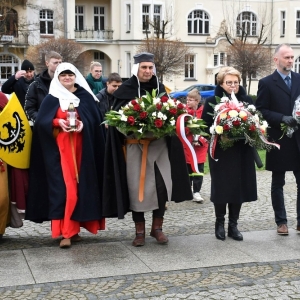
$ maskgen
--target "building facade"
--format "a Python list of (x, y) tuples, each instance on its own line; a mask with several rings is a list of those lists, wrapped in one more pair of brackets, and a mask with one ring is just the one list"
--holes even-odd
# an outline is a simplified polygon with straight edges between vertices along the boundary
[[(228, 53), (229, 44), (225, 36), (225, 30), (235, 37), (240, 37), (242, 28), (247, 32), (249, 40), (257, 38), (263, 25), (265, 32), (265, 46), (272, 49), (281, 43), (291, 43), (295, 53), (295, 61), (294, 70), (300, 73), (300, 2), (295, 0), (283, 1), (275, 0), (251, 1), (235, 0), (204, 0), (197, 2), (189, 0), (184, 1), (176, 0), (57, 0), (50, 1), (41, 0), (11, 0), (14, 4), (10, 12), (10, 18), (3, 19), (3, 7), (0, 18), (0, 55), (1, 81), (3, 82), (20, 67), (22, 61), (26, 56), (26, 51), (28, 47), (56, 37), (64, 37), (75, 41), (83, 46), (83, 52), (78, 54), (82, 56), (85, 61), (84, 66), (81, 70), (84, 75), (88, 74), (90, 62), (95, 60), (102, 63), (104, 77), (111, 72), (118, 72), (124, 78), (130, 77), (133, 55), (137, 52), (137, 47), (146, 36), (154, 33), (148, 22), (161, 22), (165, 19), (169, 21), (168, 33), (167, 38), (172, 39), (178, 38), (192, 49), (192, 54), (185, 57), (185, 66), (178, 75), (165, 77), (164, 82), (171, 90), (180, 90), (195, 83), (215, 83), (215, 77), (221, 67), (230, 64)], [(251, 84), (251, 94), (256, 94), (258, 79), (266, 74), (255, 74)], [(6, 24), (3, 29), (1, 22)]]

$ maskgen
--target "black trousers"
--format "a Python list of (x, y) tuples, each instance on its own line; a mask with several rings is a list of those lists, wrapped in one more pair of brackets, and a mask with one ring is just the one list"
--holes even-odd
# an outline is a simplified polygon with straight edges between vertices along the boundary
[[(193, 184), (193, 193), (200, 192), (202, 186), (203, 180), (203, 176), (189, 176), (190, 182), (192, 187)], [(198, 163), (198, 168), (199, 172), (203, 173), (204, 171), (204, 163)], [(191, 169), (191, 164), (187, 164), (188, 172), (190, 174), (194, 173), (193, 172), (192, 167)]]
[[(168, 198), (167, 190), (162, 176), (156, 164), (155, 164), (154, 168), (155, 172), (156, 187), (158, 200), (158, 204), (159, 208), (155, 210), (153, 210), (153, 217), (163, 217), (165, 213), (165, 205)], [(132, 217), (134, 222), (144, 222), (145, 220), (144, 216), (144, 212), (138, 212), (132, 211)]]
[[(287, 224), (287, 217), (285, 208), (283, 191), (283, 187), (285, 184), (285, 171), (281, 172), (277, 172), (273, 171), (272, 173), (271, 194), (272, 204), (274, 212), (276, 225)], [(297, 225), (300, 225), (300, 197), (299, 193), (300, 181), (300, 170), (296, 171), (292, 171), (295, 177), (297, 186), (297, 200), (296, 204), (297, 218)]]

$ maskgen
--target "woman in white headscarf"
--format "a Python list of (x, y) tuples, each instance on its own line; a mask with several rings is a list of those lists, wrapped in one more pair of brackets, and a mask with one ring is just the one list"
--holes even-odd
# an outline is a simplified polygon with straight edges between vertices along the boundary
[[(71, 241), (78, 241), (82, 238), (78, 235), (81, 226), (94, 234), (105, 227), (105, 220), (102, 216), (101, 206), (102, 202), (102, 182), (104, 147), (104, 139), (103, 130), (100, 126), (102, 120), (96, 104), (97, 99), (90, 89), (84, 78), (74, 65), (68, 63), (62, 63), (57, 68), (50, 86), (49, 95), (44, 99), (38, 114), (34, 127), (30, 172), (29, 197), (27, 205), (26, 218), (35, 222), (42, 222), (51, 219), (52, 238), (62, 237), (60, 248), (66, 248), (71, 246)], [(74, 105), (77, 117), (74, 130), (70, 125), (68, 108), (71, 102)]]

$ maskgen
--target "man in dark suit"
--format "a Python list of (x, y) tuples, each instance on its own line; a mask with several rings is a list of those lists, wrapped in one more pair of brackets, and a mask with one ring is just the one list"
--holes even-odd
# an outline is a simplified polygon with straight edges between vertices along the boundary
[(256, 105), (257, 109), (261, 111), (264, 117), (269, 124), (268, 133), (270, 140), (274, 141), (280, 145), (280, 150), (274, 149), (266, 153), (266, 170), (272, 171), (271, 195), (273, 208), (275, 216), (275, 221), (277, 225), (277, 233), (281, 235), (288, 235), (287, 217), (285, 208), (283, 192), (283, 187), (285, 183), (285, 171), (293, 171), (297, 185), (297, 233), (300, 233), (300, 129), (296, 130), (290, 138), (285, 134), (282, 138), (281, 122), (290, 127), (294, 127), (298, 124), (296, 120), (292, 115), (295, 101), (300, 94), (300, 74), (291, 71), (293, 66), (294, 58), (293, 50), (289, 44), (281, 44), (276, 47), (274, 55), (274, 59), (277, 69), (274, 73), (264, 78), (259, 81)]

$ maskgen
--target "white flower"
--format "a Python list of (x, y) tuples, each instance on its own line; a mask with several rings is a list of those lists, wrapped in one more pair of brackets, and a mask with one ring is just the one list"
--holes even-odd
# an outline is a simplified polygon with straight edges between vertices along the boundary
[(238, 116), (239, 113), (235, 110), (230, 110), (228, 113), (228, 114), (230, 117), (234, 117)]
[(215, 104), (214, 111), (218, 111), (220, 108), (221, 104), (217, 104), (216, 106)]
[(152, 114), (152, 118), (153, 116), (155, 119), (156, 115), (156, 112), (153, 112)]
[(251, 104), (252, 105), (250, 105), (247, 107), (249, 111), (255, 112), (256, 111), (256, 107), (255, 106)]
[(223, 102), (229, 101), (229, 98), (227, 97), (222, 97), (220, 101)]
[(211, 134), (214, 134), (215, 130), (215, 126), (213, 125), (212, 125), (209, 130)]
[(170, 106), (175, 106), (175, 104), (174, 100), (170, 99), (166, 102), (169, 103)]
[(217, 125), (215, 129), (216, 133), (218, 134), (222, 134), (223, 132), (223, 127), (218, 125)]
[(160, 98), (153, 98), (153, 104), (156, 104), (160, 102)]
[(142, 103), (139, 103), (142, 108), (146, 107), (145, 106), (144, 102), (140, 102)]
[(121, 116), (121, 121), (125, 121), (126, 122), (128, 117), (123, 114)]
[(138, 132), (142, 133), (143, 128), (139, 128), (141, 129), (137, 130)]
[(173, 126), (175, 125), (175, 120), (173, 119), (174, 120), (170, 120), (170, 124)]
[(168, 119), (166, 118), (168, 117), (161, 112), (159, 112), (158, 111), (157, 118), (164, 120)]
[(256, 121), (259, 121), (259, 117), (258, 114), (255, 114), (254, 117)]

